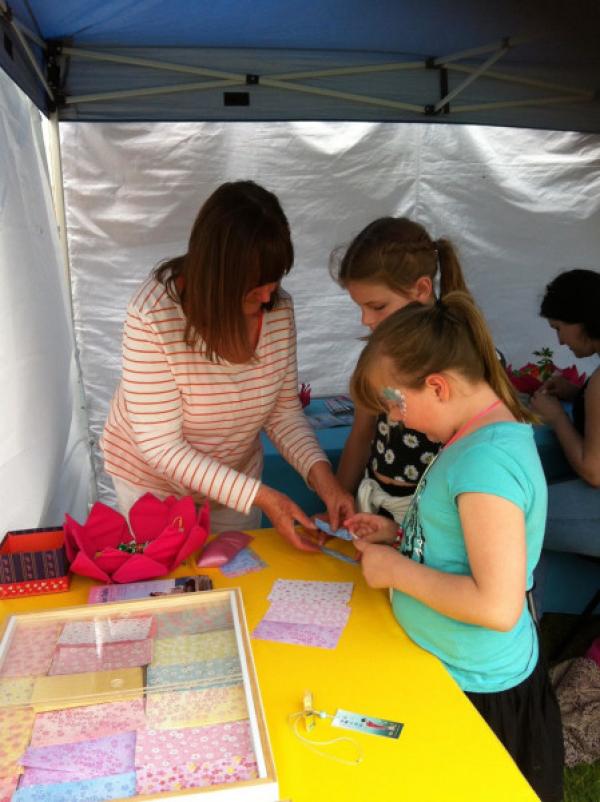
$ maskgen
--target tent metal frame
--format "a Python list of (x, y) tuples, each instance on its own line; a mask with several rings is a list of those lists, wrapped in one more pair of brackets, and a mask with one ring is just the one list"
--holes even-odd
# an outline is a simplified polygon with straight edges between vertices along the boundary
[[(427, 117), (443, 114), (484, 111), (502, 108), (516, 108), (529, 105), (543, 106), (572, 102), (585, 102), (594, 99), (594, 91), (498, 72), (491, 69), (509, 50), (528, 41), (523, 38), (509, 38), (439, 57), (423, 60), (290, 72), (267, 75), (252, 75), (143, 58), (119, 55), (45, 41), (15, 17), (4, 0), (0, 0), (0, 13), (14, 32), (36, 77), (42, 85), (51, 103), (52, 108), (57, 108), (60, 116), (60, 105), (71, 106), (111, 100), (118, 100), (187, 92), (195, 92), (252, 85), (330, 98), (364, 105), (409, 112)], [(39, 47), (47, 59), (71, 58), (119, 64), (171, 73), (197, 76), (208, 80), (151, 87), (126, 89), (82, 95), (63, 95), (44, 73), (29, 44), (29, 40)], [(450, 91), (447, 87), (447, 74), (441, 83), (443, 96), (433, 103), (423, 105), (305, 84), (300, 80), (423, 69), (435, 69), (465, 74), (465, 79)], [(449, 105), (469, 86), (483, 76), (490, 79), (555, 93), (547, 96), (493, 102)], [(477, 67), (458, 62), (488, 54), (488, 58)]]

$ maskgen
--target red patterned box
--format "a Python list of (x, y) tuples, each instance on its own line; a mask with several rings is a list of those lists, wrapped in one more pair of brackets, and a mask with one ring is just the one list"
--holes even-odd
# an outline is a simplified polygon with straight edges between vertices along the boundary
[(8, 532), (0, 544), (0, 598), (13, 598), (65, 591), (69, 589), (68, 565), (64, 545), (64, 535), (62, 527), (23, 530)]

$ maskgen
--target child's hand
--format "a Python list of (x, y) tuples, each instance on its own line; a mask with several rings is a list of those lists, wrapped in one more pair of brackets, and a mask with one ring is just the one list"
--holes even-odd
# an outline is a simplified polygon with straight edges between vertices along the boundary
[(390, 543), (394, 541), (398, 528), (396, 522), (392, 519), (383, 516), (367, 513), (358, 513), (344, 520), (344, 525), (349, 531), (360, 539), (373, 543)]
[(388, 588), (394, 586), (394, 567), (398, 559), (405, 559), (396, 550), (384, 545), (377, 545), (362, 539), (354, 542), (355, 547), (361, 554), (361, 565), (365, 579), (370, 587), (377, 588)]

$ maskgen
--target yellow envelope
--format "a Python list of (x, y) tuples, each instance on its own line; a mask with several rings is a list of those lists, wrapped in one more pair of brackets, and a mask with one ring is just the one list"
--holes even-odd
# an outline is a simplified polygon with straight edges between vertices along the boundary
[(41, 712), (108, 702), (120, 701), (142, 696), (144, 684), (144, 673), (141, 667), (109, 671), (40, 677), (36, 679), (30, 704), (32, 705), (36, 712)]

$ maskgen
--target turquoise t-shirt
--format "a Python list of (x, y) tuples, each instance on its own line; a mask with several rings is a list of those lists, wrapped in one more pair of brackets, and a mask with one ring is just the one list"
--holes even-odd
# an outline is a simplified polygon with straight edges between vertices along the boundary
[[(501, 422), (482, 427), (442, 450), (426, 475), (403, 522), (405, 534), (402, 551), (409, 557), (442, 572), (464, 575), (471, 574), (457, 507), (457, 498), (461, 493), (476, 492), (498, 496), (513, 502), (524, 512), (526, 525), (527, 587), (531, 588), (533, 571), (539, 559), (543, 541), (547, 506), (547, 486), (537, 451), (531, 426), (514, 422)], [(512, 688), (527, 678), (535, 667), (538, 657), (538, 641), (535, 627), (524, 597), (522, 613), (516, 625), (509, 632), (501, 632), (449, 618), (401, 591), (393, 591), (393, 611), (398, 621), (411, 638), (425, 649), (438, 656), (463, 690), (474, 692), (497, 692)]]

